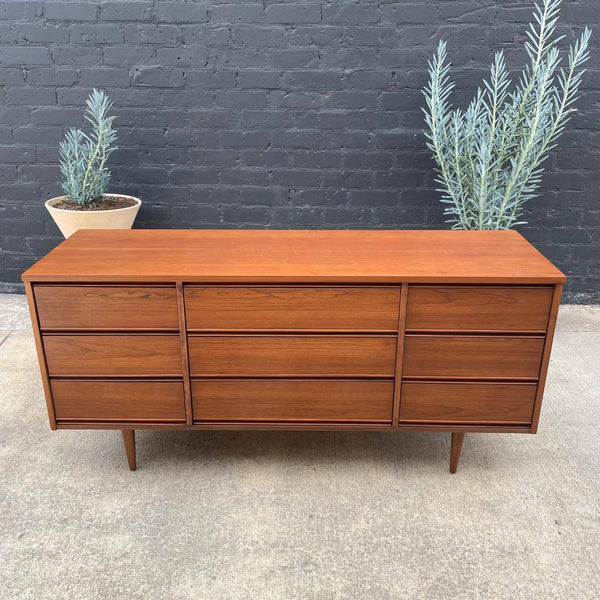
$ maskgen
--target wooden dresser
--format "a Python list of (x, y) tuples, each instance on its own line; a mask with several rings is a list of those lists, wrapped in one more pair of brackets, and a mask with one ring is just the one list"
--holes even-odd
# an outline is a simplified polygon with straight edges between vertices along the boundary
[(452, 431), (451, 472), (456, 470), (465, 432), (536, 432), (564, 275), (514, 231), (351, 231), (85, 230), (76, 233), (24, 273), (51, 429), (122, 429), (130, 469), (135, 469), (135, 429), (333, 429)]

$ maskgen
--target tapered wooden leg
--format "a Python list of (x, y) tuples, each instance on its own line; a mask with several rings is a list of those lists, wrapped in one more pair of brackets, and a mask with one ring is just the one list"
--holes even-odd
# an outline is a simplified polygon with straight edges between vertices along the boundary
[(128, 463), (129, 467), (132, 471), (136, 470), (136, 459), (135, 436), (135, 430), (121, 430), (124, 445)]
[(464, 439), (465, 433), (457, 433), (453, 432), (451, 439), (450, 473), (456, 473), (460, 457)]

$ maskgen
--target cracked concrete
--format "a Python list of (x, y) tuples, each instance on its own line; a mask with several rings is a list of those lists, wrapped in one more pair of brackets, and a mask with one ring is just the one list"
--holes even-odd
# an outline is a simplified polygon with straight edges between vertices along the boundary
[(596, 600), (600, 595), (600, 460), (599, 389), (600, 339), (600, 306), (565, 306), (561, 311), (538, 436), (468, 434), (457, 475), (448, 474), (449, 435), (429, 433), (231, 432), (138, 432), (138, 472), (129, 472), (118, 431), (50, 431), (24, 297), (0, 295), (0, 474), (0, 599), (104, 600), (327, 599), (543, 599)]

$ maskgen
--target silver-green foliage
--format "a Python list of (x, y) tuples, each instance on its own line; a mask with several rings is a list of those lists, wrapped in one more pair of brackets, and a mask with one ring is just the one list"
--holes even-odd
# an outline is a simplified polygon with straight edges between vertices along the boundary
[(102, 198), (108, 186), (110, 179), (110, 173), (105, 165), (108, 158), (115, 149), (114, 143), (117, 137), (112, 125), (115, 116), (107, 116), (113, 105), (104, 92), (94, 89), (87, 100), (85, 118), (91, 124), (91, 130), (89, 134), (79, 129), (71, 128), (60, 145), (60, 169), (62, 177), (62, 188), (67, 197), (81, 208), (89, 205)]
[(454, 85), (449, 76), (450, 64), (447, 60), (446, 43), (441, 41), (436, 55), (429, 64), (430, 80), (424, 92), (427, 105), (426, 116), (428, 147), (433, 153), (438, 169), (438, 181), (446, 208), (444, 212), (454, 229), (508, 229), (523, 222), (521, 218), (524, 203), (537, 195), (543, 172), (543, 164), (573, 112), (583, 72), (581, 66), (589, 57), (588, 48), (591, 32), (588, 28), (569, 49), (567, 67), (562, 67), (557, 43), (563, 38), (555, 34), (561, 0), (543, 0), (534, 10), (535, 24), (530, 22), (525, 49), (530, 60), (513, 87), (502, 50), (495, 55), (489, 81), (485, 81), (466, 110), (455, 109), (449, 101)]

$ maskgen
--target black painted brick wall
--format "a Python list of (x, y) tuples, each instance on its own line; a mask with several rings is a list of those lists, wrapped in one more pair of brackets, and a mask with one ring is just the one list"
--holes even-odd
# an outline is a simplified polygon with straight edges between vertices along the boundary
[[(42, 201), (60, 193), (56, 146), (68, 127), (82, 124), (82, 103), (93, 86), (104, 88), (115, 102), (120, 148), (112, 160), (113, 190), (140, 196), (145, 201), (138, 218), (137, 227), (198, 228), (228, 227), (319, 228), (444, 228), (441, 206), (433, 187), (432, 166), (423, 142), (420, 90), (426, 79), (426, 62), (441, 37), (448, 39), (462, 99), (478, 84), (495, 50), (504, 47), (513, 66), (522, 64), (521, 44), (531, 11), (531, 2), (478, 0), (350, 1), (215, 0), (211, 2), (2, 0), (0, 7), (0, 281), (4, 290), (17, 290), (21, 271), (60, 241), (58, 231), (46, 213)], [(569, 299), (577, 301), (598, 299), (600, 288), (600, 205), (598, 195), (600, 144), (600, 57), (597, 45), (600, 26), (598, 0), (565, 0), (562, 21), (568, 37), (587, 24), (597, 30), (579, 113), (548, 162), (543, 196), (531, 204), (523, 234), (569, 275)]]

